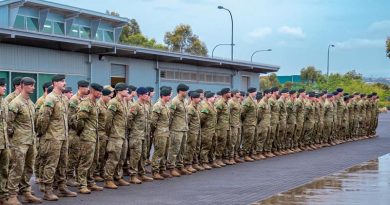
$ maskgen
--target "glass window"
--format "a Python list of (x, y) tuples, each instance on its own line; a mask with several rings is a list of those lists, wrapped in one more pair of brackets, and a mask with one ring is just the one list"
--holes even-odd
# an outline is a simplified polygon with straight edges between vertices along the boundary
[(81, 38), (90, 39), (91, 33), (91, 31), (89, 27), (80, 26), (80, 36)]
[(108, 42), (112, 42), (110, 43), (114, 42), (113, 33), (114, 32), (108, 31), (104, 31), (104, 41)]
[(54, 34), (59, 35), (64, 35), (65, 31), (64, 30), (64, 23), (58, 22), (53, 22), (53, 28)]
[(53, 21), (46, 20), (42, 30), (42, 32), (50, 34), (52, 34), (53, 29), (52, 22)]
[(27, 22), (27, 29), (30, 31), (38, 31), (39, 27), (38, 20), (39, 19), (35, 18), (28, 17), (26, 18)]
[(96, 35), (95, 40), (99, 41), (103, 41), (103, 31), (99, 29), (96, 33)]
[(79, 37), (79, 26), (77, 25), (72, 25), (69, 32), (69, 36), (74, 37)]
[(14, 26), (12, 27), (19, 29), (25, 29), (25, 17), (23, 16), (17, 15), (15, 21)]

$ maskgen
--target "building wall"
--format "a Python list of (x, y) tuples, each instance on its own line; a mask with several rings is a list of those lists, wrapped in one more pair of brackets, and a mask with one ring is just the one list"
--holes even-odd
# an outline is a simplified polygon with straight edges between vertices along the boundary
[(8, 6), (0, 6), (0, 29), (1, 27), (4, 28), (8, 27)]

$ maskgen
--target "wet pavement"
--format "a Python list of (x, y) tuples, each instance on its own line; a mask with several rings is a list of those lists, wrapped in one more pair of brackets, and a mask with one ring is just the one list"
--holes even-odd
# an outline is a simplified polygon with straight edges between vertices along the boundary
[(333, 205), (358, 204), (365, 204), (386, 205), (390, 204), (390, 153), (373, 160), (362, 163), (337, 173), (324, 177), (318, 179), (306, 184), (255, 203), (252, 205), (268, 205), (272, 204), (285, 205), (325, 205), (329, 204)]

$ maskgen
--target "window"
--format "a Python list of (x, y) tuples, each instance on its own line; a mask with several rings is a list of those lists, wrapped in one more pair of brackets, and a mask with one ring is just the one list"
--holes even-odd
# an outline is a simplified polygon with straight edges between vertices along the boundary
[(64, 23), (60, 22), (53, 22), (53, 28), (54, 34), (59, 35), (63, 35), (65, 34)]
[(104, 41), (107, 42), (113, 43), (114, 41), (113, 32), (109, 31), (104, 31)]
[(43, 27), (42, 32), (50, 34), (52, 34), (53, 30), (52, 21), (46, 20)]
[(86, 39), (90, 39), (91, 35), (91, 31), (89, 27), (80, 26), (80, 37)]
[(121, 82), (126, 83), (126, 65), (114, 64), (112, 64), (111, 67), (111, 84), (114, 88), (116, 84)]
[(161, 69), (160, 74), (161, 79), (166, 80), (182, 81), (197, 82), (213, 83), (224, 84), (230, 84), (232, 79), (230, 75), (226, 74), (208, 73), (192, 72), (188, 71), (172, 70), (162, 70)]
[(95, 40), (99, 41), (103, 41), (103, 30), (101, 30), (99, 29), (96, 33)]
[(25, 21), (25, 17), (23, 16), (17, 15), (15, 21), (15, 22), (13, 27), (19, 29), (23, 29), (27, 28), (24, 26), (26, 25)]
[(27, 23), (27, 30), (32, 31), (38, 31), (39, 28), (38, 19), (36, 18), (27, 17), (26, 19)]
[(77, 25), (72, 25), (69, 32), (69, 36), (74, 37), (79, 37), (79, 26)]

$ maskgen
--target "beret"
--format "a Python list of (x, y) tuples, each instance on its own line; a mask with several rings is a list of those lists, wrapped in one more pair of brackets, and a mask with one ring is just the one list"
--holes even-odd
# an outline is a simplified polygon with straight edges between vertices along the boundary
[(167, 88), (164, 88), (160, 90), (160, 96), (167, 96), (171, 95), (171, 89)]
[(360, 97), (365, 97), (367, 95), (365, 94), (360, 94)]
[(128, 85), (127, 87), (130, 93), (131, 92), (138, 90), (136, 89), (138, 88), (132, 85)]
[(360, 93), (358, 92), (356, 92), (352, 95), (360, 95)]
[(120, 91), (127, 90), (128, 86), (124, 83), (117, 83), (115, 86), (115, 91)]
[(340, 94), (339, 93), (338, 91), (335, 91), (331, 94), (336, 95)]
[(286, 88), (285, 88), (281, 90), (281, 93), (289, 93), (289, 90)]
[(52, 82), (57, 82), (61, 81), (65, 79), (65, 75), (59, 74), (55, 75), (52, 77)]
[(337, 88), (336, 91), (339, 92), (343, 92), (343, 88)]
[(35, 84), (35, 80), (33, 78), (27, 77), (23, 77), (20, 82), (20, 84), (27, 85), (31, 85)]
[(216, 95), (217, 93), (217, 95), (221, 95), (221, 91), (217, 91)]
[[(66, 87), (63, 91), (63, 93), (68, 93), (72, 92), (72, 87)], [(52, 91), (53, 87), (51, 86), (49, 86), (48, 91), (49, 92), (50, 87)]]
[(329, 98), (333, 97), (333, 94), (327, 94), (327, 98)]
[(143, 87), (139, 87), (136, 89), (137, 95), (143, 95), (148, 93), (148, 92), (147, 88)]
[(79, 80), (77, 84), (78, 86), (79, 87), (88, 87), (90, 83), (88, 81), (84, 80), (80, 80), (80, 82)]
[(314, 92), (310, 92), (309, 95), (309, 97), (315, 97), (315, 93)]
[(322, 93), (323, 94), (327, 94), (329, 92), (327, 90), (323, 90)]
[(206, 94), (205, 92), (205, 97), (208, 98), (214, 97), (215, 95), (215, 93), (211, 92), (207, 92)]
[(90, 86), (91, 88), (99, 92), (102, 92), (103, 88), (104, 90), (103, 86), (97, 83), (91, 83)]
[(377, 93), (375, 92), (372, 93), (373, 96), (377, 96)]
[(271, 91), (270, 89), (265, 89), (264, 92), (264, 94), (268, 94), (272, 92)]
[(234, 90), (231, 90), (231, 94), (234, 95), (240, 92), (240, 91), (236, 89), (232, 89)]
[(42, 87), (43, 89), (44, 90), (51, 86), (52, 84), (52, 82), (48, 82), (44, 83)]
[(298, 93), (302, 93), (305, 92), (305, 89), (302, 89), (302, 88), (298, 90)]
[(102, 91), (102, 95), (105, 96), (107, 96), (111, 94), (112, 92), (110, 89), (106, 88), (105, 87)]
[(350, 99), (350, 97), (348, 96), (344, 96), (344, 101), (346, 101)]
[(16, 85), (20, 85), (22, 77), (16, 77), (12, 80), (12, 84), (15, 86)]
[(270, 91), (274, 92), (279, 91), (279, 88), (278, 87), (274, 87), (270, 89), (272, 90)]
[(189, 86), (186, 85), (181, 83), (181, 85), (180, 83), (177, 87), (177, 92), (182, 91), (188, 91), (189, 90)]
[(154, 88), (152, 87), (147, 87), (145, 88), (149, 91), (147, 92), (154, 92)]
[(193, 91), (192, 93), (191, 91), (190, 97), (193, 98), (199, 98), (200, 97), (200, 93), (199, 93), (195, 91)]
[(222, 88), (220, 92), (222, 96), (223, 95), (226, 94), (230, 92), (230, 88)]
[(374, 96), (372, 94), (368, 94), (367, 97), (370, 98)]
[(240, 95), (244, 97), (246, 94), (244, 91), (240, 91)]
[(343, 93), (343, 96), (349, 96), (349, 93)]
[(256, 99), (258, 100), (262, 98), (263, 96), (261, 92), (257, 92), (256, 95)]
[(293, 90), (289, 91), (289, 94), (295, 94), (296, 92), (296, 90)]
[(6, 83), (6, 79), (4, 78), (0, 78), (0, 86), (5, 86)]
[(249, 93), (252, 93), (257, 91), (257, 89), (253, 87), (251, 87), (247, 89), (248, 94)]
[[(54, 87), (52, 85), (48, 87), (47, 92), (49, 94), (53, 91)], [(65, 87), (65, 91), (67, 88), (70, 88), (70, 92), (71, 91), (73, 90), (69, 87), (67, 87), (66, 89)]]
[(202, 93), (204, 93), (204, 90), (202, 89), (196, 89), (195, 92)]

